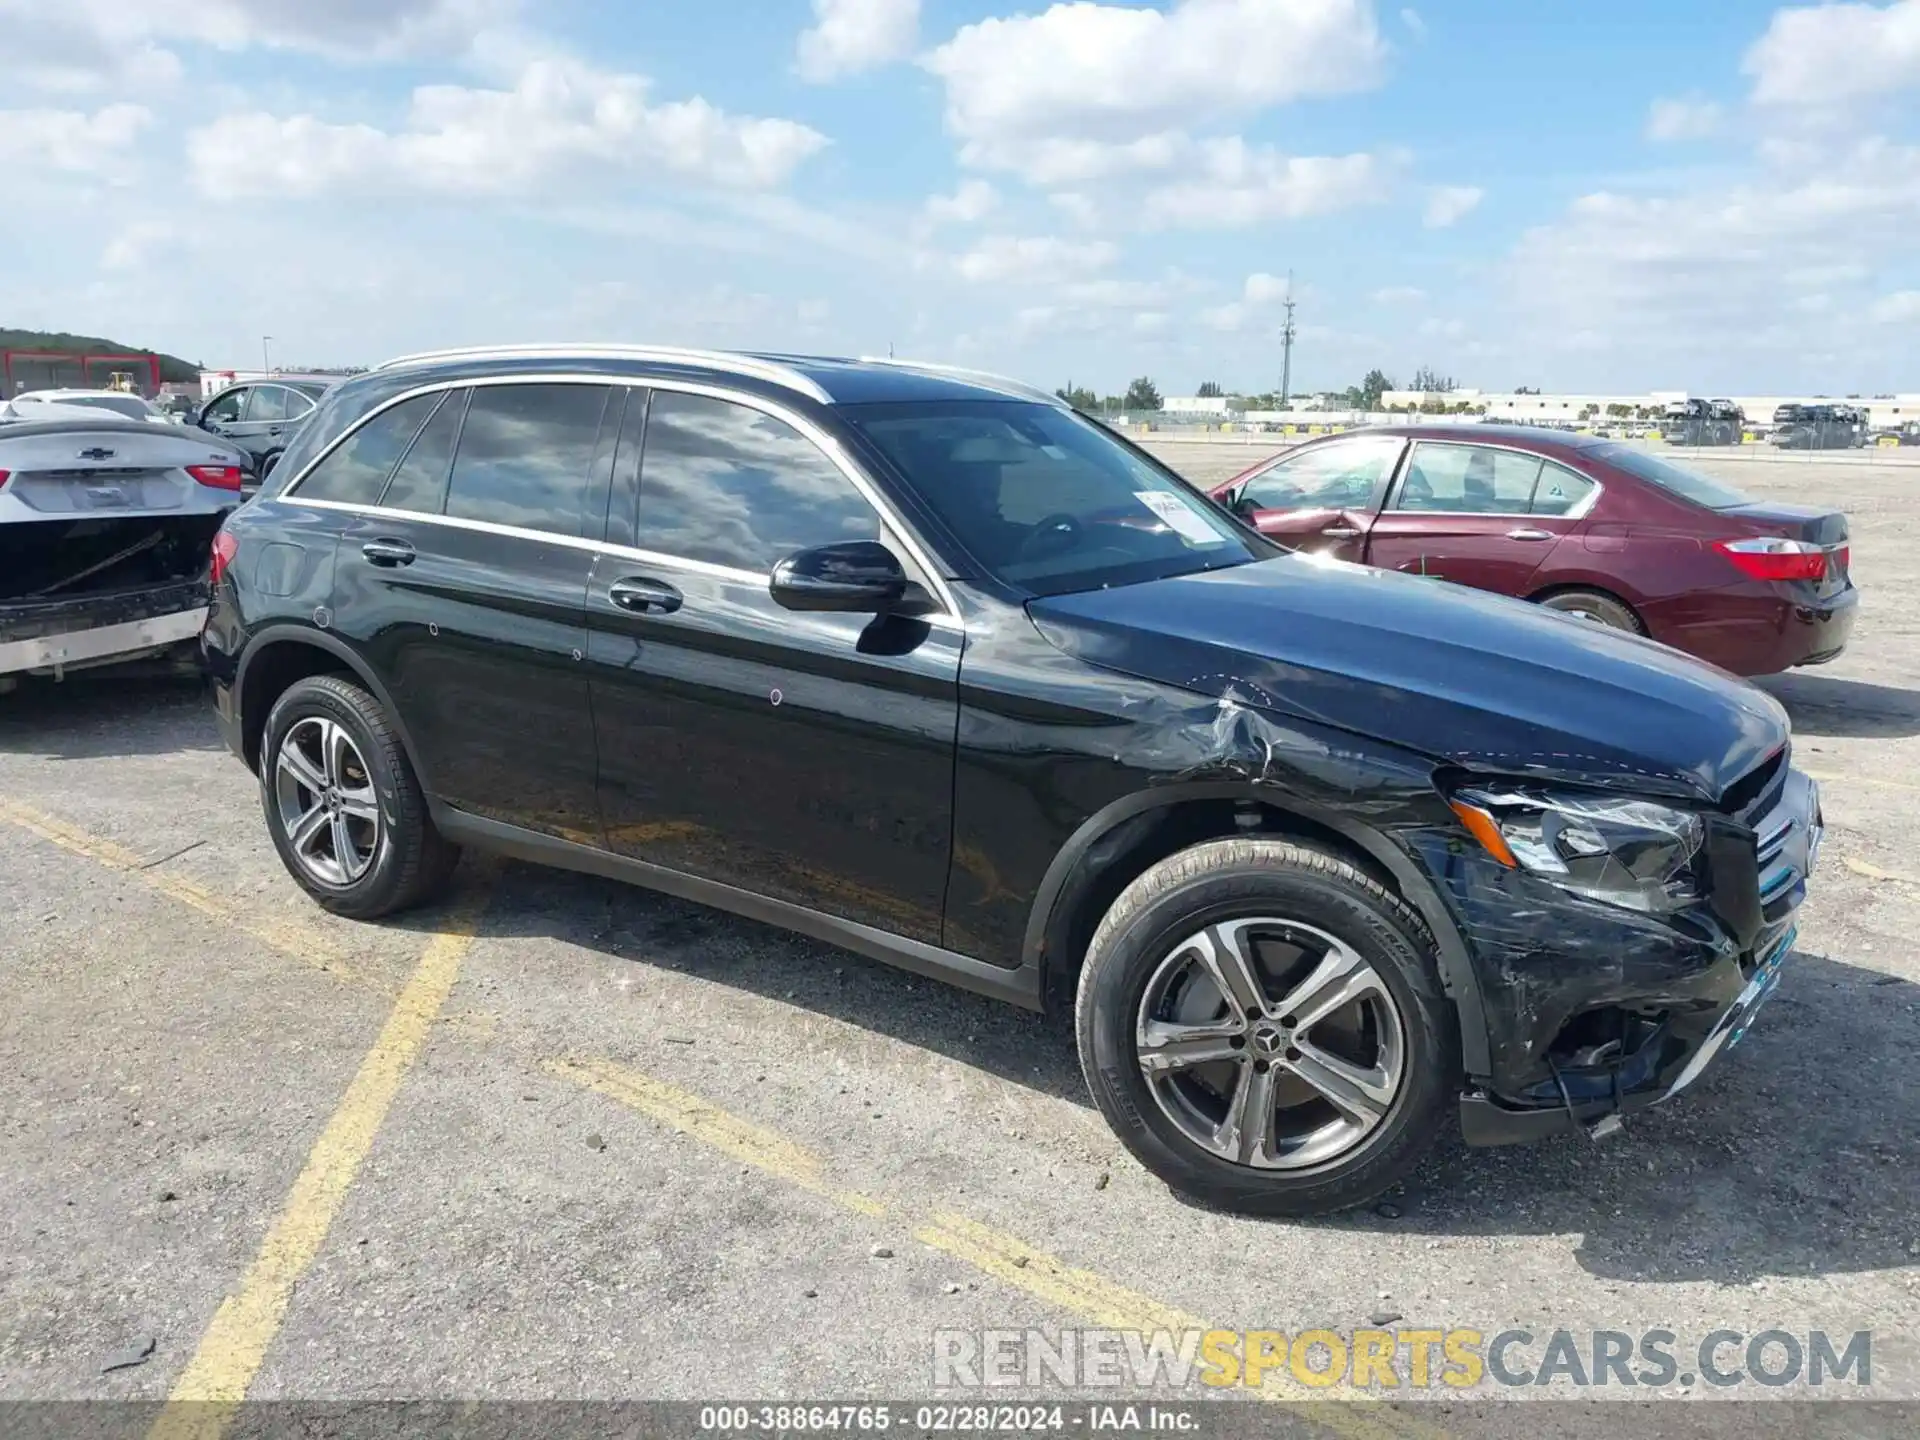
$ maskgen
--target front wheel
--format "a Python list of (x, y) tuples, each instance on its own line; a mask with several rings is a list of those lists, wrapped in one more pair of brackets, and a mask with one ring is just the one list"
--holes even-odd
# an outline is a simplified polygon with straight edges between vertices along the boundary
[(1438, 980), (1431, 939), (1414, 911), (1342, 857), (1282, 838), (1250, 837), (1204, 843), (1154, 865), (1123, 892), (1094, 934), (1080, 979), (1075, 1017), (1083, 1071), (1103, 1114), (1132, 1153), (1175, 1190), (1227, 1208), (1264, 1215), (1312, 1215), (1364, 1203), (1403, 1177), (1420, 1161), (1439, 1133), (1460, 1075), (1456, 1025)]
[(390, 719), (373, 695), (342, 677), (325, 675), (297, 681), (277, 699), (266, 721), (258, 776), (269, 835), (290, 875), (324, 908), (349, 918), (373, 919), (422, 903), (444, 887), (460, 854), (433, 826), (420, 785)]

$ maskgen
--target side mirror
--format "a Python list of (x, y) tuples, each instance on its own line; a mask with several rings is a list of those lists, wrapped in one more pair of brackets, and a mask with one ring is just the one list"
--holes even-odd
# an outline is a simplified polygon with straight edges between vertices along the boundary
[(1260, 508), (1247, 498), (1246, 487), (1242, 486), (1225, 497), (1227, 506), (1232, 512), (1244, 519), (1252, 517)]
[(894, 609), (908, 594), (910, 585), (897, 557), (882, 543), (864, 540), (835, 543), (801, 550), (779, 562), (772, 572), (768, 590), (776, 603), (789, 610), (808, 612), (881, 613)]

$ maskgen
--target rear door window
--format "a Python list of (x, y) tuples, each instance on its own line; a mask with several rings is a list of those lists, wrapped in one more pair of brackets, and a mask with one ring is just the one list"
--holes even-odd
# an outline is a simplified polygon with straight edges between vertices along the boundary
[(410, 399), (377, 414), (350, 434), (308, 473), (292, 493), (292, 498), (364, 505), (377, 505), (393, 469), (441, 397), (429, 394)]
[(581, 535), (587, 488), (600, 427), (610, 392), (607, 386), (570, 384), (515, 384), (477, 387), (467, 408), (452, 469), (444, 513), (452, 517), (576, 537)]
[(1531, 511), (1534, 515), (1553, 517), (1565, 516), (1582, 504), (1596, 487), (1595, 481), (1551, 462), (1543, 462), (1536, 485)]
[(1537, 455), (1485, 446), (1422, 442), (1417, 443), (1391, 507), (1397, 511), (1420, 513), (1523, 515), (1529, 513), (1535, 483), (1543, 462)]

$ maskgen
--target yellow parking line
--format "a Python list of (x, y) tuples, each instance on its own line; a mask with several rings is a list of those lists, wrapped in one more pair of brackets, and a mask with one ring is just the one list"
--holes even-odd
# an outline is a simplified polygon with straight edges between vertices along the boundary
[(151, 1440), (216, 1440), (232, 1420), (283, 1321), (296, 1284), (317, 1256), (404, 1077), (419, 1057), (433, 1025), (450, 994), (484, 908), (484, 897), (461, 908), (429, 943), (374, 1044), (314, 1147), (237, 1291), (224, 1299), (149, 1434)]
[[(657, 1078), (607, 1060), (570, 1058), (542, 1061), (543, 1070), (616, 1101), (745, 1163), (870, 1218), (901, 1218), (912, 1227), (915, 1238), (1012, 1287), (1098, 1326), (1145, 1331), (1209, 1330), (1216, 1327), (1091, 1272), (1072, 1267), (1010, 1235), (951, 1212), (916, 1214), (906, 1201), (884, 1201), (831, 1185), (823, 1157), (794, 1141), (723, 1110), (702, 1097)], [(1298, 1410), (1315, 1424), (1355, 1440), (1438, 1440), (1445, 1432), (1377, 1401), (1313, 1392), (1295, 1382), (1268, 1376), (1256, 1397)]]
[(690, 1093), (610, 1061), (583, 1059), (543, 1060), (542, 1069), (614, 1100), (730, 1156), (863, 1215), (885, 1215), (885, 1206), (869, 1197), (829, 1186), (821, 1158), (793, 1141), (734, 1116)]
[[(476, 904), (434, 938), (319, 1141), (236, 1294), (224, 1301), (148, 1436), (150, 1440), (219, 1440), (282, 1322), (295, 1284), (316, 1256), (403, 1077), (418, 1055), (450, 992), (480, 914)], [(904, 1219), (917, 1239), (1016, 1289), (1094, 1324), (1146, 1331), (1215, 1328), (1202, 1321), (961, 1215), (944, 1212), (913, 1214), (911, 1207), (831, 1184), (824, 1158), (793, 1140), (730, 1113), (689, 1091), (607, 1059), (574, 1057), (538, 1060), (541, 1069), (621, 1104), (709, 1147), (864, 1217)], [(297, 923), (270, 929), (195, 884), (145, 871), (136, 853), (27, 807), (0, 798), (0, 818), (116, 870), (124, 871), (212, 916), (256, 935), (281, 934), (274, 947), (305, 961)], [(1379, 1401), (1317, 1393), (1269, 1375), (1255, 1396), (1299, 1410), (1314, 1423), (1354, 1440), (1441, 1440), (1447, 1433)], [(332, 962), (324, 968), (347, 980), (348, 968)]]
[(0, 818), (58, 847), (130, 876), (154, 891), (240, 930), (274, 949), (343, 980), (392, 997), (393, 986), (352, 966), (332, 939), (319, 930), (292, 919), (258, 915), (239, 908), (186, 877), (159, 868), (147, 869), (143, 857), (111, 840), (92, 835), (52, 815), (10, 799), (0, 798)]

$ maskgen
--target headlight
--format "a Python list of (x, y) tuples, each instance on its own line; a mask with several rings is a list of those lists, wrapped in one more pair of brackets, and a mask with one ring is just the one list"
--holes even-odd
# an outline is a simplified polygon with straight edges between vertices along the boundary
[(1699, 815), (1647, 801), (1512, 787), (1459, 790), (1448, 802), (1467, 828), (1494, 859), (1511, 868), (1522, 869), (1584, 896), (1652, 914), (1675, 910), (1699, 897), (1692, 864), (1704, 841), (1705, 825)]

